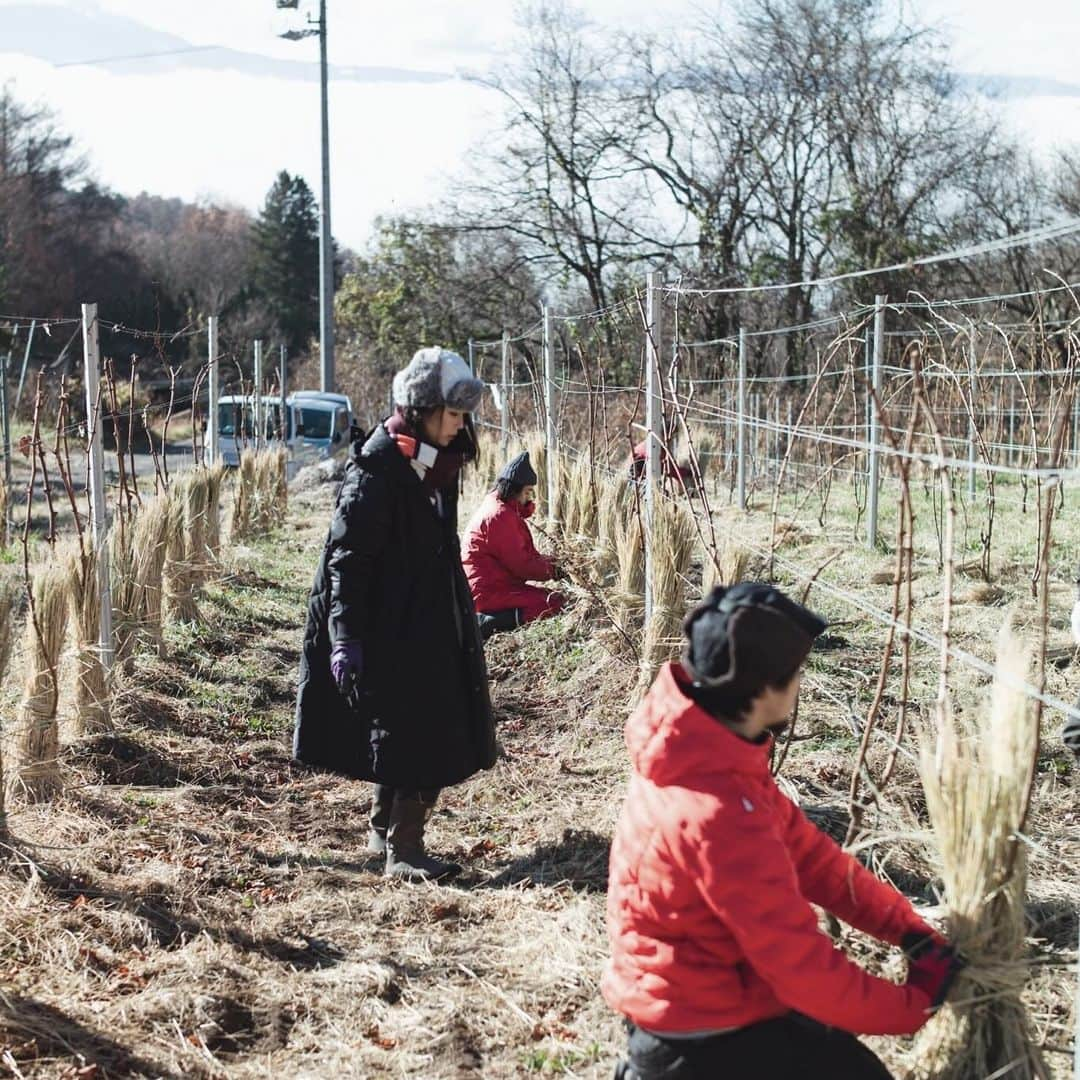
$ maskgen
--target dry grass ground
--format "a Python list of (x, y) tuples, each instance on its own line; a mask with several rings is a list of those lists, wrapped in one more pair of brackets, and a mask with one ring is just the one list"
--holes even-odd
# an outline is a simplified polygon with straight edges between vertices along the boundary
[[(293, 686), (307, 590), (325, 530), (333, 484), (294, 496), (284, 526), (272, 537), (230, 553), (227, 576), (203, 592), (201, 625), (169, 631), (169, 659), (141, 654), (119, 696), (116, 733), (64, 743), (65, 793), (52, 805), (10, 807), (14, 851), (0, 878), (0, 1075), (28, 1077), (330, 1077), (503, 1078), (548, 1075), (608, 1078), (622, 1031), (599, 997), (608, 837), (618, 812), (626, 767), (621, 731), (637, 672), (604, 629), (570, 614), (491, 641), (489, 661), (504, 757), (492, 771), (446, 793), (431, 825), (432, 847), (464, 863), (464, 875), (446, 887), (419, 888), (387, 883), (365, 852), (366, 786), (295, 770), (289, 760)], [(794, 792), (822, 826), (843, 835), (857, 716), (864, 716), (880, 648), (880, 629), (822, 593), (819, 600), (836, 625), (808, 675), (797, 743), (783, 770)], [(1075, 769), (1048, 737), (1032, 824), (1030, 938), (1043, 967), (1028, 995), (1039, 1039), (1061, 1051), (1071, 1046), (1071, 960), (1076, 936), (1078, 802)], [(902, 756), (897, 779), (867, 822), (876, 842), (864, 851), (870, 861), (933, 913), (935, 872), (917, 832), (926, 825), (915, 761)], [(851, 549), (826, 574), (883, 607), (890, 586), (869, 584), (869, 572), (888, 560)], [(961, 645), (991, 652), (1003, 608), (972, 603), (958, 619)], [(791, 557), (815, 566), (839, 537), (808, 527)], [(900, 975), (900, 961), (856, 934), (846, 943), (867, 965)], [(937, 662), (920, 656), (915, 696), (930, 705)], [(1067, 643), (1067, 597), (1056, 587), (1054, 644)], [(900, 1075), (910, 1048), (899, 1040), (875, 1043)], [(1050, 687), (1061, 694), (1080, 681), (1069, 655)], [(930, 623), (936, 572), (918, 576)], [(1011, 597), (1024, 595), (1023, 574), (998, 582)], [(1067, 1076), (1069, 1058), (1049, 1053), (1057, 1077)], [(8, 678), (0, 708), (9, 718), (14, 679)], [(980, 680), (956, 688), (975, 695)]]

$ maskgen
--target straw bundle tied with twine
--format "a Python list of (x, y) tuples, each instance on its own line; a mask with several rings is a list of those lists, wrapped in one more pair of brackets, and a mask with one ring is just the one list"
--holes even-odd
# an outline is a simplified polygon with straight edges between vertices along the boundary
[[(205, 469), (204, 474), (207, 491), (207, 505), (205, 539), (208, 556), (213, 563), (219, 562), (221, 551), (221, 491), (227, 471), (223, 464), (218, 463)], [(282, 497), (281, 512), (285, 511), (287, 490)], [(282, 481), (286, 477), (282, 467)]]
[(199, 588), (207, 573), (206, 525), (209, 502), (209, 487), (204, 470), (197, 470), (185, 474), (171, 485), (170, 496), (172, 503), (166, 548), (165, 580), (166, 584), (166, 607), (168, 616), (175, 621), (190, 622), (197, 620)]
[(981, 1080), (993, 1076), (1019, 1080), (1045, 1080), (1049, 1075), (1038, 1047), (1032, 1044), (1030, 1023), (1020, 998), (1030, 969), (1025, 960), (1025, 897), (1027, 874), (1025, 852), (1016, 834), (1023, 829), (1031, 784), (1030, 765), (1038, 745), (1038, 728), (1031, 701), (1017, 685), (1028, 679), (1032, 655), (1006, 623), (999, 635), (996, 673), (990, 702), (970, 728), (945, 709), (936, 737), (923, 741), (921, 769), (928, 810), (940, 858), (949, 937), (967, 961), (946, 1004), (924, 1029), (916, 1045), (912, 1080)]
[(247, 450), (242, 452), (237, 477), (231, 532), (231, 539), (237, 540), (267, 531), (274, 525), (287, 506), (287, 455), (283, 449), (257, 451)]
[(728, 534), (718, 547), (715, 560), (707, 555), (704, 561), (702, 579), (702, 595), (707, 596), (716, 585), (730, 586), (746, 579), (750, 558), (750, 553)]
[(132, 529), (134, 556), (134, 576), (139, 591), (140, 617), (137, 622), (140, 631), (154, 646), (159, 656), (164, 654), (163, 615), (163, 582), (170, 523), (175, 512), (173, 500), (166, 495), (143, 504), (136, 517)]
[(122, 530), (114, 526), (110, 534), (110, 542), (116, 659), (124, 671), (130, 671), (136, 647), (140, 639), (149, 639), (161, 655), (163, 646), (162, 623), (162, 587), (172, 504), (167, 494), (143, 504)]
[(245, 538), (250, 535), (253, 529), (253, 515), (255, 511), (256, 473), (255, 452), (246, 450), (241, 453), (239, 466), (237, 471), (230, 536), (233, 541)]
[(686, 605), (686, 581), (692, 558), (696, 536), (693, 520), (682, 502), (660, 498), (654, 504), (650, 571), (652, 599), (651, 615), (645, 629), (642, 671), (642, 689), (647, 688), (661, 666), (677, 648)]
[(615, 610), (624, 630), (629, 634), (632, 627), (640, 622), (644, 606), (644, 555), (641, 519), (634, 501), (630, 500), (618, 518), (615, 548), (618, 565), (614, 604)]
[[(79, 733), (97, 733), (111, 729), (108, 687), (100, 649), (100, 611), (101, 593), (98, 572), (98, 555), (91, 542), (87, 542), (83, 550), (74, 545), (65, 554), (68, 575), (71, 616), (76, 638), (74, 675), (75, 691), (76, 727)], [(126, 582), (113, 595), (124, 595)]]
[(14, 637), (13, 632), (14, 620), (18, 602), (18, 589), (13, 581), (0, 580), (0, 683), (2, 683), (10, 657)]
[(69, 571), (63, 563), (51, 563), (37, 569), (33, 574), (31, 586), (33, 601), (25, 626), (26, 655), (29, 669), (19, 713), (20, 727), (18, 747), (17, 781), (29, 800), (46, 799), (59, 788), (57, 708), (59, 693), (58, 668), (67, 628)]

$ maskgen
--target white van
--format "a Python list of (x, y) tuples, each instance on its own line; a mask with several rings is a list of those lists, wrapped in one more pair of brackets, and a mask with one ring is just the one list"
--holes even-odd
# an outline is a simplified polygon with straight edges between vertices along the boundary
[[(290, 479), (301, 467), (321, 461), (347, 449), (352, 418), (351, 404), (347, 396), (310, 391), (300, 391), (286, 398), (283, 418), (280, 396), (263, 396), (262, 401), (264, 420), (263, 442), (267, 445), (280, 445), (283, 439), (289, 451), (288, 475)], [(237, 468), (243, 448), (255, 446), (254, 400), (249, 396), (226, 395), (218, 400), (218, 441), (220, 460), (228, 466)]]

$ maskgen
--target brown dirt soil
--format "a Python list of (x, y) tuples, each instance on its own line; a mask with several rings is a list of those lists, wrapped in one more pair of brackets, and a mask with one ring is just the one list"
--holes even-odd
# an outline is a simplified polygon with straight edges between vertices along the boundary
[[(272, 538), (230, 553), (227, 576), (206, 590), (200, 625), (170, 630), (168, 661), (142, 655), (119, 697), (117, 733), (64, 744), (65, 793), (50, 806), (11, 806), (13, 849), (0, 879), (0, 1074), (29, 1078), (186, 1077), (331, 1077), (504, 1078), (543, 1075), (608, 1078), (623, 1033), (600, 997), (607, 851), (627, 769), (621, 732), (637, 671), (601, 627), (573, 614), (492, 641), (488, 651), (503, 757), (495, 769), (445, 793), (430, 828), (431, 848), (464, 864), (464, 874), (446, 887), (389, 884), (365, 850), (367, 787), (294, 768), (289, 755), (294, 678), (307, 590), (324, 534), (333, 485), (294, 497), (287, 520)], [(799, 730), (813, 737), (797, 744), (784, 771), (790, 788), (820, 825), (842, 838), (854, 739), (844, 685), (862, 686), (876, 667), (877, 650), (840, 621), (808, 678)], [(1068, 764), (1053, 760), (1044, 769), (1032, 833), (1045, 847), (1032, 856), (1031, 938), (1045, 964), (1029, 995), (1041, 1039), (1068, 1048), (1071, 986), (1060, 969), (1076, 939), (1076, 872), (1062, 869), (1060, 838), (1080, 825)], [(934, 878), (916, 834), (922, 809), (913, 763), (903, 759), (890, 799), (866, 821), (876, 839), (866, 858), (933, 913)], [(897, 955), (847, 931), (844, 945), (873, 969), (902, 974)], [(907, 1048), (901, 1040), (873, 1040), (899, 1074)], [(0, 705), (8, 714), (14, 676)]]

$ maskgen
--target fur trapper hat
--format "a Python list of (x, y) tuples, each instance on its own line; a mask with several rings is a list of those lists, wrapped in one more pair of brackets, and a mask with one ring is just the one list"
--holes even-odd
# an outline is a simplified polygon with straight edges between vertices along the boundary
[(475, 377), (459, 354), (439, 347), (430, 347), (417, 350), (408, 365), (394, 376), (393, 383), (394, 404), (401, 407), (430, 408), (445, 407), (466, 412), (473, 412), (479, 404), (484, 390), (484, 383)]
[(797, 672), (809, 653), (814, 641), (826, 628), (825, 620), (770, 585), (753, 582), (743, 582), (730, 587), (717, 586), (704, 601), (690, 611), (683, 624), (684, 642), (682, 662), (696, 689), (710, 691), (720, 690), (736, 696), (752, 696), (764, 685), (783, 685)]

